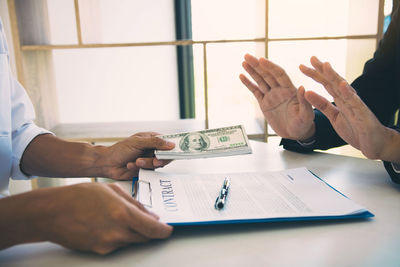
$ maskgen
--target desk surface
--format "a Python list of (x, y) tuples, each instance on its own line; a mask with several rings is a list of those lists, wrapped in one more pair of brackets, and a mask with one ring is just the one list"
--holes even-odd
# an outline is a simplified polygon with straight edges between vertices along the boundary
[(186, 161), (175, 161), (158, 171), (179, 173), (202, 172), (225, 172), (270, 171), (305, 166), (340, 191), (375, 214), (375, 218), (364, 220), (353, 220), (244, 224), (226, 225), (176, 227), (172, 236), (168, 240), (154, 241), (144, 244), (130, 246), (107, 256), (100, 256), (72, 251), (50, 243), (40, 243), (15, 246), (0, 252), (0, 266), (85, 266), (89, 265), (104, 266), (179, 266), (351, 266), (400, 266), (400, 187), (392, 184), (381, 162), (324, 153), (300, 154), (284, 150), (275, 144), (268, 144), (252, 141), (253, 154), (223, 158), (201, 159)]

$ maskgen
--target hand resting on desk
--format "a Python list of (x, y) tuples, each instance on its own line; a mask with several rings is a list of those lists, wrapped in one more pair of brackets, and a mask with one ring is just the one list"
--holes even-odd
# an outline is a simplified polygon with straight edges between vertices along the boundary
[(50, 241), (71, 249), (83, 251), (90, 251), (101, 254), (106, 254), (114, 250), (132, 243), (146, 242), (152, 239), (168, 238), (172, 231), (172, 227), (158, 221), (158, 217), (148, 211), (119, 186), (115, 184), (84, 183), (75, 185), (53, 188), (40, 189), (2, 199), (0, 209), (2, 216), (0, 223), (1, 234), (0, 249), (22, 243), (46, 241)]

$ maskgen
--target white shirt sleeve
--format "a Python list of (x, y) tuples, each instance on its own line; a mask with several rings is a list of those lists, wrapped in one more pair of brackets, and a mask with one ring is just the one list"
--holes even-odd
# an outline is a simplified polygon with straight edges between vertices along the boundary
[(52, 133), (34, 124), (35, 114), (33, 106), (25, 90), (19, 82), (15, 79), (10, 72), (11, 98), (11, 112), (12, 120), (11, 118), (12, 134), (12, 162), (11, 177), (14, 179), (28, 179), (33, 177), (26, 176), (20, 169), (20, 161), (25, 150), (31, 141), (37, 136), (43, 134)]
[[(3, 94), (1, 96), (4, 98), (2, 102), (1, 111), (6, 119), (3, 120), (1, 127), (7, 134), (11, 135), (11, 143), (9, 147), (11, 155), (11, 160), (8, 171), (9, 175), (14, 179), (27, 179), (32, 178), (25, 175), (20, 168), (20, 163), (22, 156), (30, 142), (37, 136), (41, 134), (51, 133), (50, 132), (41, 128), (34, 124), (35, 114), (32, 103), (29, 98), (25, 90), (19, 82), (15, 78), (11, 72), (9, 66), (9, 59), (7, 43), (5, 39), (2, 22), (0, 17), (0, 52), (5, 60), (1, 61), (4, 66), (2, 65), (0, 69), (3, 75), (1, 77), (5, 80), (0, 83)], [(7, 54), (7, 59), (3, 56)]]
[(27, 179), (33, 177), (28, 177), (20, 170), (20, 161), (25, 150), (31, 141), (38, 135), (52, 133), (34, 124), (35, 114), (33, 106), (27, 94), (21, 84), (12, 77), (12, 93), (11, 97), (12, 103), (12, 149), (13, 153), (12, 158), (13, 163), (12, 166), (12, 173), (11, 177), (14, 179)]

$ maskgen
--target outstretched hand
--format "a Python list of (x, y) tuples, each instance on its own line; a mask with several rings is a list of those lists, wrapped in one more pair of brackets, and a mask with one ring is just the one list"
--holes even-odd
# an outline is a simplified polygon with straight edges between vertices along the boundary
[(304, 94), (307, 101), (322, 112), (330, 121), (334, 129), (341, 137), (341, 138), (354, 147), (362, 151), (365, 156), (371, 159), (380, 159), (393, 161), (393, 155), (396, 154), (393, 150), (394, 138), (399, 135), (395, 131), (382, 125), (373, 113), (359, 97), (354, 89), (340, 76), (336, 73), (328, 62), (323, 63), (315, 56), (310, 59), (313, 69), (300, 64), (300, 69), (303, 73), (317, 82), (323, 85), (328, 92), (334, 99), (335, 105), (329, 102), (328, 100), (314, 92), (308, 91)]
[(280, 137), (298, 140), (307, 140), (313, 136), (315, 131), (313, 107), (308, 103), (304, 97), (305, 90), (302, 86), (297, 90), (284, 70), (279, 66), (267, 59), (263, 58), (258, 59), (246, 53), (242, 66), (253, 79), (256, 83), (251, 82), (245, 75), (241, 74), (240, 78), (243, 84), (254, 94), (265, 117), (269, 124)]
[(163, 150), (169, 150), (174, 148), (175, 144), (164, 140), (158, 137), (159, 133), (151, 132), (145, 132), (143, 133), (138, 133), (115, 144), (109, 147), (104, 148), (97, 165), (104, 169), (104, 172), (108, 178), (119, 180), (128, 180), (137, 175), (140, 168), (151, 169), (162, 167), (172, 161), (170, 160), (159, 160), (154, 157), (154, 150), (158, 149)]

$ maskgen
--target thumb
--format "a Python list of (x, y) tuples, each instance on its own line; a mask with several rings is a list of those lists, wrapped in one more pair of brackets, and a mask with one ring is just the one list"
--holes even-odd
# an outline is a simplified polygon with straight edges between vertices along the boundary
[(333, 125), (335, 121), (337, 116), (338, 116), (339, 112), (338, 108), (328, 101), (327, 99), (312, 91), (309, 91), (305, 93), (305, 99), (316, 108), (322, 112), (330, 121)]
[(305, 88), (302, 86), (298, 87), (297, 96), (299, 103), (299, 111), (300, 115), (306, 119), (313, 119), (312, 105), (309, 102), (305, 97)]

